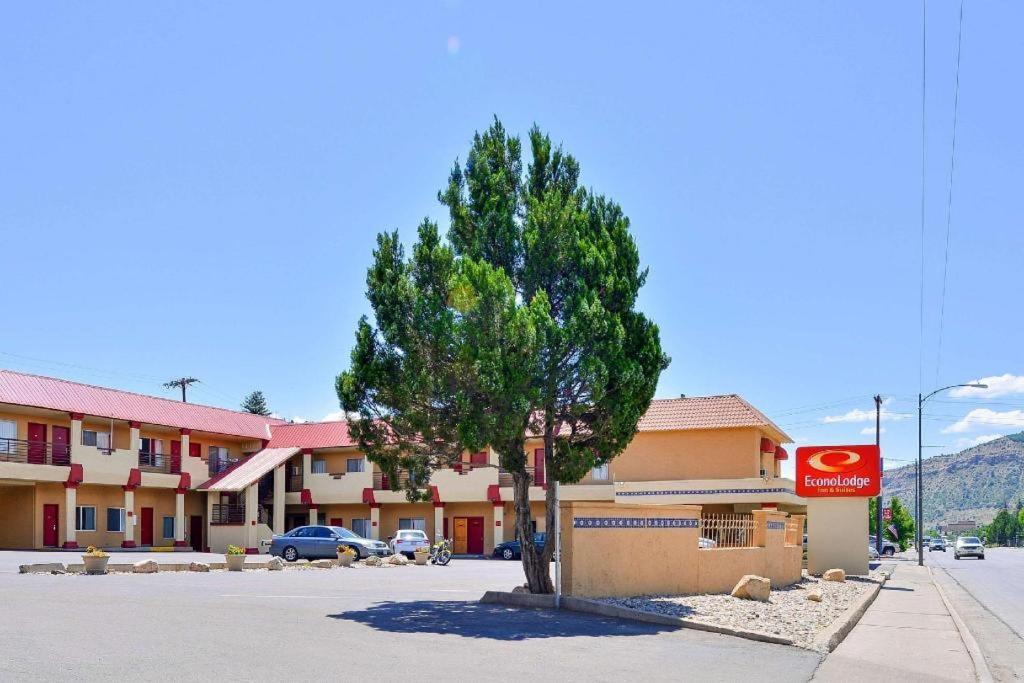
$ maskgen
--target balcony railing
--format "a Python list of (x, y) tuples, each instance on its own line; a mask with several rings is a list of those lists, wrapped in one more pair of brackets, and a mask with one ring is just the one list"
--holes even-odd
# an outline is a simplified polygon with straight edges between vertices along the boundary
[(211, 476), (222, 473), (237, 463), (239, 459), (235, 459), (224, 457), (211, 457), (208, 464), (210, 477)]
[[(391, 482), (388, 476), (381, 472), (377, 471), (373, 473), (373, 488), (376, 490), (391, 490)], [(398, 472), (397, 488), (401, 489), (406, 486), (410, 479), (408, 471), (402, 471)], [(425, 483), (420, 486), (428, 485)]]
[(301, 492), (303, 489), (303, 474), (298, 474), (296, 475), (288, 475), (286, 479), (286, 492)]
[[(539, 486), (545, 484), (543, 469), (538, 479), (536, 468), (532, 467), (526, 467), (525, 470), (530, 478), (531, 485)], [(509, 487), (513, 486), (513, 474), (503, 469), (499, 469), (499, 487)]]
[(63, 466), (70, 465), (71, 460), (70, 453), (70, 446), (66, 444), (57, 444), (50, 442), (21, 440), (4, 438), (0, 438), (0, 461)]
[(139, 450), (139, 469), (148, 472), (174, 474), (180, 474), (181, 470), (181, 456), (168, 454), (147, 452)]
[(213, 504), (210, 524), (244, 524), (245, 520), (245, 504)]

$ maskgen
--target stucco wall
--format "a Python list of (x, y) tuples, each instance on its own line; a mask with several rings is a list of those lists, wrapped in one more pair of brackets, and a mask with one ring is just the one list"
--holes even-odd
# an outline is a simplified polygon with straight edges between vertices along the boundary
[(0, 486), (0, 548), (15, 549), (33, 548), (34, 534), (35, 485), (19, 485), (17, 486)]
[(710, 479), (758, 477), (760, 467), (760, 431), (752, 428), (742, 429), (697, 430), (638, 433), (622, 453), (609, 464), (610, 478), (616, 481), (652, 481), (682, 479)]

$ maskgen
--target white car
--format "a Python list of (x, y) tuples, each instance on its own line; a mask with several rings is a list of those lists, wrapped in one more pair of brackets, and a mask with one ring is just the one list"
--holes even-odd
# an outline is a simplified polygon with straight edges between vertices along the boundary
[(978, 537), (972, 536), (961, 536), (956, 539), (954, 550), (954, 559), (958, 560), (964, 557), (974, 557), (983, 560), (985, 559), (984, 552), (984, 546), (982, 542)]
[(390, 543), (393, 554), (401, 554), (411, 559), (415, 551), (420, 548), (425, 547), (429, 548), (430, 543), (425, 532), (420, 530), (398, 530)]

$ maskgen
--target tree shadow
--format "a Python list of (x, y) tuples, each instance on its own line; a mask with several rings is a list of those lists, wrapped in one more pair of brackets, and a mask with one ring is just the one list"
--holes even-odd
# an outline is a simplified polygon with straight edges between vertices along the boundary
[(456, 635), (468, 638), (483, 638), (508, 641), (519, 641), (541, 638), (589, 636), (594, 637), (652, 635), (675, 628), (670, 627), (588, 615), (564, 610), (524, 609), (466, 601), (433, 601), (421, 600), (405, 602), (380, 602), (366, 609), (326, 615), (330, 618), (357, 622), (381, 631), (400, 633), (432, 633)]

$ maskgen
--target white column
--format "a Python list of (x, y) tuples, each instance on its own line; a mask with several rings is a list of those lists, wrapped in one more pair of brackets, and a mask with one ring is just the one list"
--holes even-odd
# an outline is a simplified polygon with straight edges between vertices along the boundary
[(496, 546), (503, 543), (504, 521), (503, 517), (504, 509), (503, 504), (495, 504), (493, 508), (494, 524), (494, 545)]
[(140, 426), (138, 422), (130, 422), (130, 442), (129, 449), (137, 453), (141, 448)]
[(314, 506), (310, 506), (308, 511), (309, 517), (309, 524), (314, 525), (318, 524), (318, 508)]
[(286, 467), (286, 463), (275, 468), (274, 473), (273, 492), (273, 529), (274, 533), (279, 534), (285, 533)]
[(435, 506), (434, 511), (434, 540), (438, 539), (443, 537), (444, 523), (444, 505)]
[(302, 457), (303, 467), (303, 488), (309, 488), (309, 477), (311, 476), (312, 450), (308, 449), (303, 451)]
[(134, 508), (134, 489), (129, 488), (125, 488), (124, 497), (125, 519), (125, 526), (122, 547), (131, 548), (135, 548), (134, 533), (134, 525), (135, 521)]
[(380, 513), (379, 506), (374, 506), (370, 508), (371, 522), (371, 539), (376, 540), (380, 540)]
[(82, 415), (77, 413), (71, 413), (70, 447), (70, 451), (72, 455), (72, 462), (76, 462), (74, 455), (77, 449), (81, 448), (82, 444), (82, 436), (83, 426)]
[(183, 460), (190, 455), (190, 430), (186, 429), (180, 429), (181, 456)]
[(77, 548), (76, 535), (76, 525), (77, 485), (71, 485), (65, 484), (65, 508), (66, 506), (65, 537), (64, 548)]
[(174, 547), (184, 547), (188, 545), (185, 540), (185, 489), (176, 489), (175, 506)]
[(258, 493), (258, 483), (254, 483), (245, 488), (245, 547), (247, 553), (258, 553), (257, 540)]

